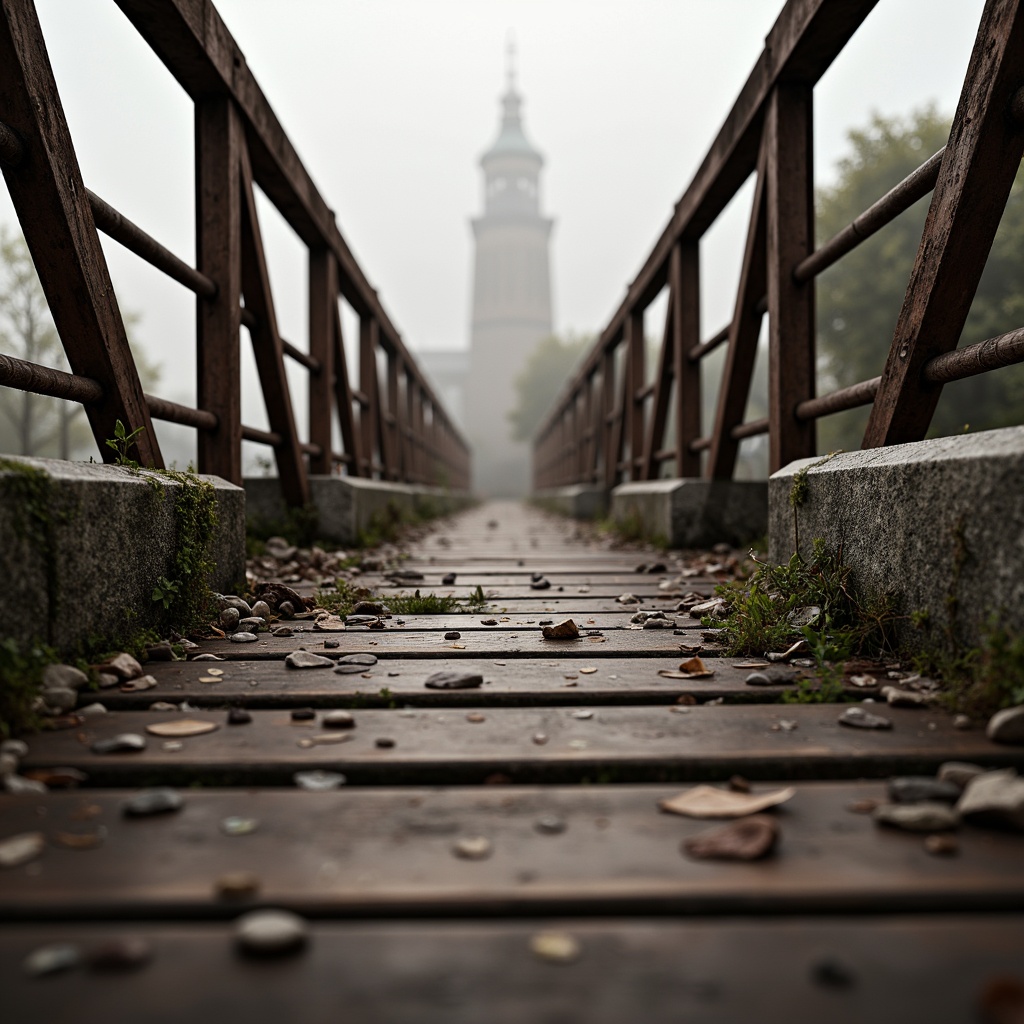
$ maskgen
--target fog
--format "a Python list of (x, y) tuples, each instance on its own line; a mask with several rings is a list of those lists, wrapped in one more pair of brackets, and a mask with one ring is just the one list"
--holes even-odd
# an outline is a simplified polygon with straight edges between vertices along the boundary
[[(551, 250), (555, 330), (596, 333), (610, 317), (728, 113), (783, 3), (761, 0), (312, 0), (286, 5), (276, 0), (219, 0), (219, 10), (388, 311), (410, 348), (461, 349), (468, 345), (472, 239), (468, 220), (481, 209), (480, 155), (497, 133), (507, 39), (514, 34), (526, 133), (545, 156), (541, 206), (556, 221)], [(110, 0), (36, 0), (86, 184), (190, 263), (194, 261), (192, 103)], [(816, 89), (815, 157), (819, 184), (829, 183), (851, 127), (864, 125), (871, 113), (904, 114), (931, 101), (950, 114), (955, 106), (983, 0), (883, 0)], [(107, 238), (103, 240), (121, 306), (142, 316), (134, 338), (162, 368), (160, 396), (195, 404), (193, 297)], [(261, 211), (282, 335), (305, 348), (305, 250), (266, 201)], [(704, 327), (716, 330), (730, 315), (749, 197), (745, 190), (723, 215), (704, 243)], [(157, 431), (172, 457), (186, 462), (194, 449), (190, 431), (161, 424)], [(246, 369), (245, 421), (266, 425), (250, 360)], [(0, 188), (0, 223), (17, 226), (5, 189)], [(295, 373), (296, 413), (304, 419), (304, 381)]]

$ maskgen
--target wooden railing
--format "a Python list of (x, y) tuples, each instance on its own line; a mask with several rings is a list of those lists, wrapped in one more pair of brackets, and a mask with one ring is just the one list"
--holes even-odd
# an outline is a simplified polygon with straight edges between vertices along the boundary
[[(137, 442), (140, 463), (163, 466), (152, 418), (188, 425), (198, 430), (198, 469), (241, 484), (243, 439), (272, 447), (285, 499), (295, 506), (309, 501), (309, 475), (341, 471), (354, 476), (463, 488), (469, 487), (469, 448), (414, 361), (354, 257), (213, 4), (206, 0), (116, 0), (119, 7), (195, 102), (197, 267), (185, 263), (84, 185), (32, 0), (0, 0), (0, 164), (72, 372), (66, 373), (0, 354), (0, 384), (83, 403), (101, 454), (114, 456), (104, 444), (119, 418), (131, 430), (144, 426)], [(197, 405), (194, 409), (143, 393), (99, 240), (100, 230), (197, 295)], [(309, 346), (306, 354), (279, 335), (253, 187), (258, 185), (309, 249)], [(270, 429), (242, 425), (240, 328), (249, 331)], [(300, 441), (285, 372), (286, 356), (309, 371), (309, 441)], [(359, 318), (358, 376), (353, 380), (346, 362), (339, 302), (343, 297)], [(335, 412), (342, 444), (340, 453), (332, 442)]]
[[(770, 471), (816, 453), (816, 419), (862, 405), (873, 405), (862, 446), (873, 447), (923, 439), (945, 383), (1024, 360), (1024, 330), (957, 350), (957, 345), (1024, 149), (1024, 0), (987, 0), (947, 145), (829, 241), (814, 249), (813, 88), (878, 0), (789, 0), (766, 40), (766, 46), (705, 159), (615, 315), (555, 403), (534, 439), (534, 488), (583, 483), (610, 488), (624, 480), (651, 480), (662, 476), (665, 463), (675, 477), (732, 478), (741, 439), (768, 434)], [(880, 376), (822, 396), (815, 396), (815, 277), (931, 191), (933, 197), (887, 362)], [(701, 341), (699, 240), (753, 172), (756, 184), (732, 319), (721, 331)], [(768, 417), (744, 423), (763, 315), (768, 312)], [(727, 348), (713, 429), (705, 436), (701, 429), (701, 360), (724, 344)], [(667, 287), (668, 309), (654, 382), (646, 385), (644, 313)]]

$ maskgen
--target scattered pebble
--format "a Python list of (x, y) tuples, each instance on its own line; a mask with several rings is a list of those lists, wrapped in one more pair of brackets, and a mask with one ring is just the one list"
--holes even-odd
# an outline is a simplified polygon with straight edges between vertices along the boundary
[(229, 816), (221, 820), (221, 830), (225, 835), (233, 837), (250, 834), (256, 830), (259, 824), (258, 819), (235, 816)]
[(375, 739), (375, 747), (383, 749), (390, 749), (396, 747), (396, 742), (393, 738), (387, 737), (379, 737)]
[(570, 618), (551, 626), (545, 626), (542, 630), (543, 639), (556, 640), (579, 639), (580, 635), (579, 629), (573, 620)]
[(571, 964), (579, 959), (581, 951), (580, 943), (571, 934), (555, 931), (543, 931), (533, 935), (530, 940), (530, 948), (532, 953), (541, 960), (554, 964)]
[(309, 791), (326, 791), (336, 789), (345, 784), (346, 778), (343, 774), (339, 773), (321, 770), (312, 770), (310, 771), (302, 771), (294, 773), (293, 780), (299, 788)]
[(316, 714), (314, 710), (309, 708), (298, 708), (300, 709), (295, 709), (290, 712), (290, 717), (292, 721), (310, 721), (316, 719)]
[(956, 714), (953, 719), (953, 728), (958, 730), (965, 731), (972, 729), (973, 725), (972, 721), (968, 715), (960, 713), (962, 714)]
[(122, 804), (122, 813), (127, 817), (145, 817), (178, 811), (183, 805), (183, 798), (175, 789), (163, 787), (142, 790)]
[(455, 630), (451, 630), (444, 633), (444, 639), (452, 641), (461, 639), (461, 632)]
[(1024, 832), (1024, 781), (1012, 768), (986, 772), (976, 776), (969, 781), (957, 805), (957, 811), (970, 823)]
[(99, 971), (125, 971), (138, 969), (148, 963), (154, 955), (153, 945), (150, 941), (140, 936), (129, 936), (110, 939), (91, 950), (88, 956), (88, 963), (91, 969)]
[(249, 643), (256, 642), (257, 638), (256, 634), (249, 632), (238, 632), (231, 634), (229, 639), (233, 642), (238, 643)]
[(855, 978), (851, 971), (840, 961), (832, 957), (827, 957), (813, 964), (811, 970), (811, 977), (814, 982), (824, 987), (840, 989), (850, 988), (855, 984)]
[(224, 631), (231, 632), (237, 629), (241, 616), (239, 610), (233, 607), (228, 607), (221, 611), (219, 617), (220, 626)]
[(114, 754), (136, 752), (144, 750), (146, 746), (146, 739), (139, 734), (125, 733), (108, 738), (95, 741), (91, 746), (92, 752), (98, 754)]
[(928, 776), (906, 776), (890, 778), (888, 785), (889, 799), (895, 803), (909, 804), (930, 801), (953, 804), (961, 797), (961, 787), (951, 782)]
[(492, 852), (492, 844), (486, 837), (478, 836), (474, 837), (465, 837), (458, 840), (452, 848), (453, 852), (457, 857), (468, 860), (481, 860), (489, 858)]
[(73, 666), (62, 664), (50, 664), (45, 667), (42, 674), (42, 686), (43, 690), (52, 689), (63, 689), (80, 690), (88, 684), (88, 677), (84, 672)]
[(353, 715), (347, 710), (340, 709), (330, 711), (324, 714), (321, 723), (325, 728), (340, 729), (351, 729), (355, 727), (356, 723)]
[(547, 735), (543, 733), (537, 733), (532, 736), (532, 742), (536, 745), (543, 745), (547, 744), (549, 739)]
[(1015, 745), (1024, 745), (1024, 705), (1019, 705), (1014, 707), (1004, 708), (991, 717), (986, 728), (986, 736), (994, 742)]
[(479, 673), (450, 670), (443, 670), (432, 674), (426, 679), (424, 684), (427, 688), (445, 690), (477, 688), (483, 684), (483, 676)]
[(457, 574), (453, 572), (445, 574), (442, 578), (442, 585), (449, 586), (454, 585), (456, 581)]
[(486, 717), (484, 714), (477, 712), (470, 712), (465, 715), (467, 721), (476, 724), (482, 723), (486, 721)]
[(985, 773), (989, 770), (982, 766), (972, 763), (951, 761), (943, 763), (938, 769), (937, 778), (943, 781), (952, 783), (962, 790), (974, 778)]
[(571, 717), (578, 720), (588, 720), (594, 717), (594, 712), (589, 709), (583, 709), (572, 712)]
[(8, 868), (17, 867), (32, 861), (42, 853), (45, 846), (45, 838), (42, 832), (35, 831), (18, 834), (0, 841), (0, 868)]
[(119, 680), (128, 680), (136, 678), (143, 674), (142, 666), (134, 657), (129, 654), (122, 652), (107, 661), (102, 667), (102, 671), (117, 676)]
[(378, 659), (374, 654), (361, 652), (343, 656), (338, 659), (338, 665), (352, 665), (362, 667), (372, 667), (378, 663)]
[(924, 840), (924, 848), (926, 852), (934, 856), (951, 856), (959, 853), (959, 843), (953, 835), (937, 833), (926, 836)]
[(272, 614), (269, 606), (264, 600), (259, 600), (251, 605), (251, 616), (261, 618), (265, 620), (269, 620)]
[(98, 702), (94, 702), (77, 709), (77, 715), (89, 717), (107, 713), (107, 708), (102, 704)]
[(33, 977), (42, 977), (62, 972), (77, 967), (82, 961), (81, 951), (77, 946), (65, 943), (40, 946), (27, 955), (22, 962), (22, 969), (29, 975)]
[(892, 721), (882, 716), (873, 714), (857, 706), (851, 706), (844, 710), (837, 720), (839, 724), (855, 728), (874, 730), (887, 730), (892, 728)]
[(546, 835), (554, 835), (563, 833), (567, 827), (566, 821), (561, 817), (554, 815), (545, 815), (538, 819), (534, 824), (534, 828), (538, 833)]
[(909, 831), (924, 832), (937, 832), (955, 829), (959, 826), (959, 814), (947, 804), (934, 802), (923, 802), (911, 804), (883, 804), (877, 807), (873, 813), (873, 819), (878, 824)]
[(250, 712), (243, 708), (232, 708), (228, 710), (227, 724), (234, 725), (250, 724), (252, 721), (252, 716)]
[(303, 947), (308, 940), (308, 926), (304, 920), (291, 912), (280, 910), (260, 910), (241, 916), (235, 923), (235, 936), (237, 944), (243, 952), (254, 955), (280, 955), (294, 952)]
[(285, 665), (292, 669), (310, 669), (331, 668), (335, 664), (331, 659), (302, 650), (290, 652), (285, 659)]
[(846, 809), (852, 813), (865, 814), (872, 814), (880, 804), (879, 800), (871, 798), (862, 798), (848, 803)]
[(214, 883), (215, 894), (220, 898), (230, 900), (245, 899), (256, 895), (261, 887), (261, 880), (256, 874), (246, 871), (238, 871), (221, 874)]

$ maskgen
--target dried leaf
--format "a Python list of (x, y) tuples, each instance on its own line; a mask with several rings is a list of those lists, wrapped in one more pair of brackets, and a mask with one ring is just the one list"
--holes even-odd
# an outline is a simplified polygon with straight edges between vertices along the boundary
[(696, 818), (732, 818), (755, 814), (790, 800), (796, 793), (795, 788), (791, 787), (760, 793), (743, 794), (706, 785), (698, 785), (673, 797), (659, 802), (659, 807), (664, 811)]
[(714, 670), (709, 668), (700, 657), (695, 656), (680, 664), (679, 668), (682, 672), (686, 673), (688, 678), (706, 678), (714, 675)]

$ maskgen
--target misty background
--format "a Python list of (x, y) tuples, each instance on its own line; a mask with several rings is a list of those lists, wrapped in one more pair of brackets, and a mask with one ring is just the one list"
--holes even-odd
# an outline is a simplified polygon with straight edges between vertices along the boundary
[[(782, 0), (309, 0), (286, 5), (270, 0), (217, 0), (217, 7), (352, 248), (411, 350), (460, 350), (468, 346), (472, 256), (470, 218), (482, 211), (480, 156), (497, 134), (507, 40), (514, 36), (526, 134), (545, 157), (541, 208), (556, 221), (551, 248), (555, 332), (597, 334), (611, 316), (715, 137), (783, 5)], [(111, 0), (35, 0), (86, 184), (182, 258), (194, 264), (192, 103)], [(828, 187), (838, 160), (849, 152), (848, 131), (867, 124), (874, 112), (899, 117), (932, 103), (947, 116), (955, 109), (983, 0), (882, 0), (815, 90), (815, 183)], [(137, 318), (131, 337), (160, 375), (151, 392), (195, 406), (194, 296), (101, 234), (120, 305)], [(731, 315), (751, 194), (749, 182), (702, 242), (704, 335), (718, 329)], [(262, 195), (258, 198), (282, 336), (306, 349), (306, 250)], [(167, 459), (183, 465), (195, 457), (194, 431), (160, 422), (154, 426)], [(267, 426), (248, 344), (243, 337), (243, 422)], [(289, 365), (297, 421), (304, 437), (306, 372)], [(0, 225), (19, 230), (6, 190), (0, 189)], [(245, 445), (247, 468), (268, 449)], [(354, 322), (348, 315), (347, 343), (355, 339)], [(654, 307), (647, 331), (660, 321)]]

